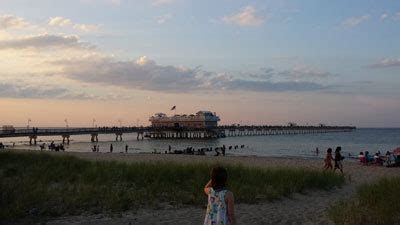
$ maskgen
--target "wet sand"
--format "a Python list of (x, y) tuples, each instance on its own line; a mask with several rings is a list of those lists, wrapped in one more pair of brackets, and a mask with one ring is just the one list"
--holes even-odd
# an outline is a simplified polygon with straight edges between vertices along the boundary
[[(236, 204), (236, 216), (239, 224), (332, 224), (327, 215), (327, 210), (329, 206), (338, 200), (351, 197), (355, 192), (358, 185), (372, 182), (380, 178), (400, 175), (400, 169), (375, 166), (368, 166), (360, 165), (357, 161), (345, 159), (343, 163), (346, 179), (346, 184), (341, 188), (329, 191), (314, 191), (304, 194), (295, 194), (293, 197), (275, 201), (252, 205), (244, 204)], [(92, 160), (106, 160), (128, 162), (166, 162), (189, 163), (218, 163), (241, 164), (247, 166), (261, 167), (265, 168), (278, 167), (310, 168), (321, 169), (323, 165), (323, 160), (319, 159), (288, 158), (245, 156), (231, 156), (223, 157), (180, 155), (153, 154), (85, 153), (58, 153), (51, 154), (60, 155), (73, 155), (80, 158)], [(113, 218), (103, 215), (91, 215), (59, 218), (48, 222), (48, 224), (166, 224), (202, 224), (205, 212), (205, 207), (173, 207), (167, 205), (161, 209), (150, 210), (150, 209), (139, 210), (136, 214), (132, 212), (127, 212), (113, 217)], [(206, 196), (204, 201), (206, 205)]]

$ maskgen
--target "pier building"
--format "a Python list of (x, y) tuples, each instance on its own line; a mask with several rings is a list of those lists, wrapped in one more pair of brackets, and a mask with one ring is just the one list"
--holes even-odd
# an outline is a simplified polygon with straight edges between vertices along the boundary
[(168, 116), (163, 113), (157, 113), (149, 118), (152, 127), (157, 128), (182, 128), (209, 129), (218, 128), (218, 123), (220, 119), (216, 114), (209, 111), (200, 111), (195, 114), (185, 115), (180, 115)]

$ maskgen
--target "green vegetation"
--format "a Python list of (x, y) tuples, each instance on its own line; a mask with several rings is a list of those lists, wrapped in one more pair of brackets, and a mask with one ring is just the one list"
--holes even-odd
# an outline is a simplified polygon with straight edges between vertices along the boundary
[[(156, 208), (165, 203), (176, 205), (188, 204), (193, 205), (205, 205), (207, 201), (202, 189), (209, 178), (211, 168), (215, 165), (205, 164), (149, 163), (96, 162), (84, 160), (69, 156), (54, 156), (44, 153), (22, 153), (2, 152), (0, 156), (0, 221), (20, 219), (40, 219), (60, 216), (103, 213), (114, 213), (138, 209), (139, 207)], [(274, 200), (285, 196), (289, 196), (294, 192), (301, 192), (314, 189), (330, 189), (336, 186), (340, 186), (344, 181), (343, 177), (336, 174), (304, 169), (263, 169), (229, 165), (225, 165), (229, 175), (229, 187), (234, 193), (237, 202), (248, 203), (254, 203), (267, 200)]]
[(349, 224), (353, 225), (374, 224), (399, 224), (400, 220), (400, 178), (385, 178), (373, 184), (362, 185), (358, 189), (355, 197), (349, 200), (340, 202), (334, 205), (329, 211), (330, 218), (337, 224)]

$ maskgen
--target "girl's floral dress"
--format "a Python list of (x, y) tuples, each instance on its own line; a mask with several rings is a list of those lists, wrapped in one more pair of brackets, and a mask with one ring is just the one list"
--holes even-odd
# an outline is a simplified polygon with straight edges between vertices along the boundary
[(210, 188), (210, 192), (208, 195), (208, 204), (205, 218), (204, 223), (204, 225), (229, 225), (227, 214), (227, 206), (225, 200), (226, 193), (229, 191), (225, 189), (215, 191), (213, 188)]

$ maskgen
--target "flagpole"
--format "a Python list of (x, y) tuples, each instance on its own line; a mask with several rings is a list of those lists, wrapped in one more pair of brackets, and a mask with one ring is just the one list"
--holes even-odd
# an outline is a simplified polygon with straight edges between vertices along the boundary
[(176, 116), (176, 105), (174, 105), (171, 109), (172, 112), (173, 110)]

